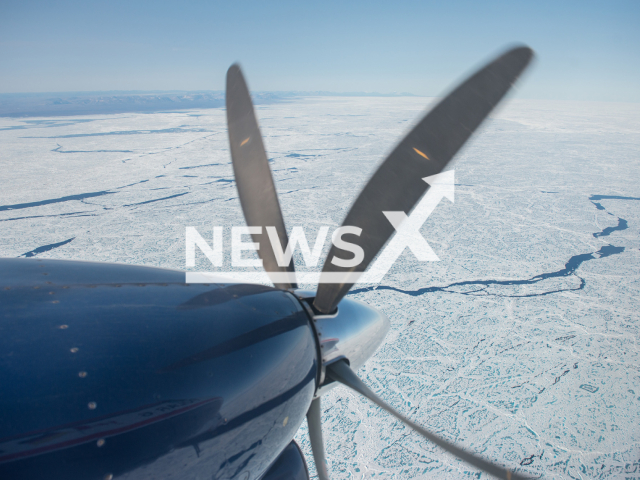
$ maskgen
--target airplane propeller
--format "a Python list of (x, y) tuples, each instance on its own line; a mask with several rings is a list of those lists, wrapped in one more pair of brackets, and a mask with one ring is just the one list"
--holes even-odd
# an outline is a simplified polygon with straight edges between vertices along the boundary
[[(317, 292), (313, 301), (313, 309), (318, 315), (331, 314), (353, 285), (358, 275), (364, 272), (392, 235), (395, 229), (383, 212), (410, 212), (430, 186), (422, 179), (441, 172), (482, 122), (505, 95), (533, 58), (533, 51), (527, 47), (517, 47), (506, 52), (477, 71), (438, 103), (393, 150), (373, 175), (352, 206), (342, 225), (361, 228), (361, 235), (351, 235), (350, 242), (358, 245), (364, 250), (364, 260), (354, 267), (343, 267), (332, 262), (339, 250), (334, 244), (331, 248), (324, 264)], [(276, 287), (282, 289), (297, 289), (293, 259), (286, 263), (283, 253), (274, 248), (274, 241), (261, 243), (262, 238), (277, 236), (280, 246), (288, 245), (287, 235), (267, 157), (248, 89), (239, 66), (234, 64), (228, 69), (226, 102), (230, 144), (233, 166), (243, 212), (254, 242), (260, 242), (258, 253), (269, 276)], [(344, 360), (339, 360), (326, 366), (326, 378), (350, 387), (396, 417), (419, 434), (470, 464), (496, 477), (512, 480), (526, 478), (471, 454), (448, 442), (408, 419), (387, 404), (364, 384)], [(320, 395), (312, 401), (307, 416), (310, 440), (319, 480), (329, 480), (322, 437)], [(332, 276), (332, 282), (323, 282), (323, 276)]]
[(440, 173), (475, 130), (507, 92), (532, 58), (533, 51), (526, 47), (519, 47), (505, 53), (475, 73), (435, 106), (396, 147), (380, 166), (363, 189), (342, 224), (362, 228), (360, 237), (351, 238), (350, 242), (358, 245), (364, 249), (364, 260), (354, 267), (340, 267), (332, 261), (338, 250), (335, 245), (331, 248), (323, 266), (323, 274), (338, 272), (345, 273), (345, 280), (340, 283), (322, 283), (322, 276), (313, 305), (319, 312), (330, 313), (353, 285), (351, 272), (364, 272), (371, 262), (394, 232), (394, 227), (383, 213), (401, 211), (408, 214), (430, 187), (422, 178)]
[[(228, 69), (226, 85), (226, 109), (233, 168), (241, 204), (247, 225), (256, 229), (256, 233), (252, 233), (253, 241), (262, 245), (270, 245), (272, 242), (261, 242), (263, 235), (267, 234), (267, 227), (275, 229), (281, 246), (289, 245), (283, 218), (264, 146), (251, 99), (247, 86), (239, 66), (235, 64)], [(288, 265), (280, 266), (274, 248), (259, 248), (258, 253), (263, 262), (264, 268), (271, 277), (276, 288), (285, 289), (293, 289), (297, 288), (292, 257)], [(284, 281), (272, 275), (277, 272), (290, 274), (290, 281)]]

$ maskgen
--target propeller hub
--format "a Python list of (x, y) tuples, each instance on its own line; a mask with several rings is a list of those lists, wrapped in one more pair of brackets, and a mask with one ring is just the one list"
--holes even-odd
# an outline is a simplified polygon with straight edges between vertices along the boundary
[[(381, 312), (357, 300), (346, 298), (340, 301), (336, 310), (330, 314), (321, 314), (309, 309), (318, 342), (321, 365), (320, 386), (316, 392), (317, 398), (335, 386), (334, 382), (325, 375), (326, 367), (334, 362), (342, 359), (346, 360), (354, 371), (359, 369), (374, 353), (382, 342), (390, 327), (389, 318)], [(295, 295), (304, 303), (309, 306), (313, 303), (316, 292), (296, 290)]]

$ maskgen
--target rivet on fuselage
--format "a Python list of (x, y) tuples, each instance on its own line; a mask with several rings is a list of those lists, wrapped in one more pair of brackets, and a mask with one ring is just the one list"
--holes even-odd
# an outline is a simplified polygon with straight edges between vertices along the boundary
[(106, 443), (105, 439), (104, 439), (100, 438), (102, 439), (97, 440), (96, 444), (98, 447), (102, 447)]
[(93, 410), (97, 408), (97, 406), (96, 402), (89, 402), (88, 404), (88, 408), (91, 410)]
[(85, 371), (80, 371), (78, 374), (79, 377), (81, 378), (85, 378), (87, 376), (87, 372)]
[(70, 350), (71, 353), (76, 353), (80, 350), (76, 347), (72, 347)]

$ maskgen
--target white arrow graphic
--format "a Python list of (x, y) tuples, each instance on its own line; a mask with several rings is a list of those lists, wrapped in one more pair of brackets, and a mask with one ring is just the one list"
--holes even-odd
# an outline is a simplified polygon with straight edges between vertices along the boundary
[(396, 230), (395, 234), (370, 268), (359, 278), (358, 283), (380, 283), (385, 275), (407, 246), (419, 261), (439, 261), (438, 257), (421, 234), (419, 230), (444, 196), (454, 203), (454, 170), (422, 178), (431, 187), (409, 215), (401, 211), (387, 211), (383, 213)]

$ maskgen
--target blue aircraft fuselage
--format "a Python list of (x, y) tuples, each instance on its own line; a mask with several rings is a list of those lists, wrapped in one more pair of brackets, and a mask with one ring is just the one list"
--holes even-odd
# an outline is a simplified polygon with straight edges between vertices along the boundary
[(290, 443), (303, 420), (316, 389), (319, 372), (317, 341), (307, 311), (293, 294), (261, 285), (233, 284), (185, 284), (184, 272), (124, 265), (33, 259), (0, 259), (0, 479), (73, 479), (150, 478), (252, 479), (262, 475)]

